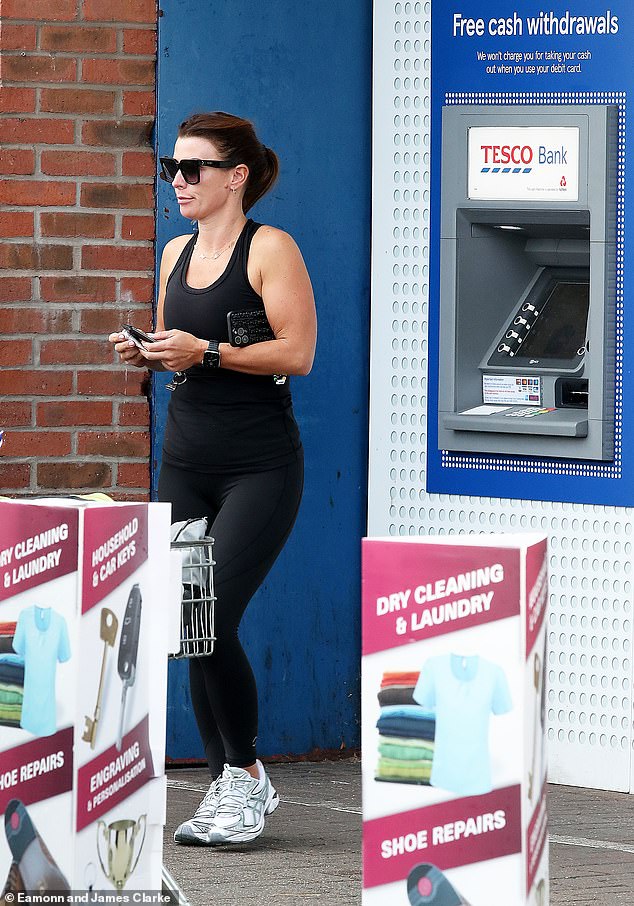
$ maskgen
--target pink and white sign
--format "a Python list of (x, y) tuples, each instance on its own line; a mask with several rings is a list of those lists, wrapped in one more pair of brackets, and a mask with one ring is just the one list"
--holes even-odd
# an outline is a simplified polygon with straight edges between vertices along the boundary
[[(0, 501), (0, 816), (4, 817), (0, 843), (0, 884), (17, 903), (21, 894), (16, 878), (43, 895), (91, 889), (115, 892), (126, 887), (160, 891), (165, 794), (163, 778), (167, 672), (170, 569), (170, 507), (166, 504), (122, 504), (51, 498), (46, 500)], [(33, 839), (28, 858), (24, 860), (24, 839)], [(43, 876), (53, 885), (50, 890), (40, 886)]]
[(84, 532), (82, 609), (84, 613), (98, 603), (144, 563), (148, 556), (147, 523), (147, 506), (140, 504), (104, 512), (87, 511), (85, 515)]
[(77, 569), (77, 535), (78, 517), (76, 512), (49, 506), (25, 507), (13, 502), (2, 502), (2, 520), (0, 524), (0, 601), (35, 588), (60, 577), (75, 573)]
[(363, 651), (362, 696), (364, 906), (434, 906), (446, 902), (488, 906), (495, 901), (510, 906), (526, 906), (536, 890), (543, 906), (547, 903), (547, 826), (543, 713), (545, 608), (547, 598), (546, 543), (540, 536), (463, 536), (451, 538), (365, 539), (363, 543)]

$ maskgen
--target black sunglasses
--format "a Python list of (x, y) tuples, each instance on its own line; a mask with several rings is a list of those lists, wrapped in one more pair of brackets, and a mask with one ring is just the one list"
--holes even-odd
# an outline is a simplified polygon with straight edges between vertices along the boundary
[(231, 168), (236, 166), (235, 162), (228, 160), (218, 160), (184, 159), (179, 161), (173, 158), (167, 157), (160, 157), (161, 172), (159, 174), (160, 178), (172, 184), (179, 170), (187, 184), (192, 185), (198, 184), (200, 180), (200, 170), (201, 166), (217, 168)]

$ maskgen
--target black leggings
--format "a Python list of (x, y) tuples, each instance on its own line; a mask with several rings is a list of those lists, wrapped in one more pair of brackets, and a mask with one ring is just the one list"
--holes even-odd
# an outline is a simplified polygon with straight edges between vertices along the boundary
[(172, 523), (203, 515), (208, 517), (209, 533), (215, 540), (214, 548), (215, 620), (216, 640), (212, 656), (190, 659), (190, 688), (194, 712), (212, 777), (217, 777), (225, 763), (242, 768), (255, 762), (258, 725), (257, 691), (253, 672), (238, 637), (238, 628), (247, 604), (266, 576), (289, 536), (297, 515), (303, 488), (303, 453), (300, 449), (294, 463), (270, 470), (233, 475), (203, 473), (162, 463), (157, 497), (172, 504)]

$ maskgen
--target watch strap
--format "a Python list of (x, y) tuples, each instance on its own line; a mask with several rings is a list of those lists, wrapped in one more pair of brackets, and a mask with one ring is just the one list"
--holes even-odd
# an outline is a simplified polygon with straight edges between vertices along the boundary
[(207, 348), (203, 355), (202, 366), (208, 369), (220, 368), (220, 359), (219, 342), (215, 340), (209, 340)]

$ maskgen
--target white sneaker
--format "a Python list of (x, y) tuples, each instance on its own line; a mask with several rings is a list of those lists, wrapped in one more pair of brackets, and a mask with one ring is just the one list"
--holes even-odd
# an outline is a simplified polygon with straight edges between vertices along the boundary
[(239, 843), (252, 841), (260, 835), (264, 829), (265, 817), (273, 812), (279, 804), (279, 797), (258, 760), (259, 779), (254, 778), (244, 769), (225, 765), (222, 778), (218, 803), (212, 825), (209, 829), (206, 842), (211, 845), (223, 843)]
[(211, 784), (192, 818), (179, 825), (174, 834), (174, 841), (183, 844), (206, 844), (208, 833), (213, 824), (213, 820), (218, 806), (220, 792), (224, 775), (219, 775)]

